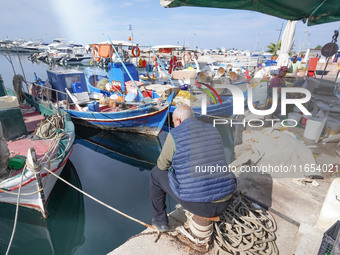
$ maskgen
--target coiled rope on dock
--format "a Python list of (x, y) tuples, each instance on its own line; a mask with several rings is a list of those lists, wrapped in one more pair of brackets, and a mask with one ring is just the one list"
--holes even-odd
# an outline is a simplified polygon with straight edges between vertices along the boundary
[(231, 205), (224, 211), (220, 221), (214, 224), (215, 231), (214, 232), (214, 244), (217, 250), (215, 254), (264, 254), (270, 254), (274, 255), (279, 254), (278, 249), (275, 242), (276, 238), (275, 233), (277, 227), (274, 219), (270, 213), (265, 211), (250, 201), (241, 193), (234, 196)]

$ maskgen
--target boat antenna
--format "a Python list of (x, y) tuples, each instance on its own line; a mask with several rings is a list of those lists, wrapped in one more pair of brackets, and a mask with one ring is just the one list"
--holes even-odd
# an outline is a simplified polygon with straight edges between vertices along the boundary
[(110, 42), (114, 50), (122, 65), (127, 73), (129, 77), (133, 83), (142, 99), (144, 99), (144, 97), (142, 93), (138, 87), (136, 83), (132, 77), (124, 62), (120, 56), (114, 45), (112, 41), (108, 35), (106, 35)]

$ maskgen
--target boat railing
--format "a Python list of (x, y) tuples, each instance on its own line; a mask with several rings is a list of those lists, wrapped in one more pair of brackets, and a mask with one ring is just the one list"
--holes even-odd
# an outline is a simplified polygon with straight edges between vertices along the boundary
[[(67, 110), (65, 111), (69, 110), (69, 96), (66, 92), (62, 92), (62, 91), (47, 87), (48, 86), (41, 85), (36, 83), (32, 83), (32, 84), (35, 88), (34, 89), (35, 93), (33, 93), (33, 95), (36, 94), (36, 97), (47, 101), (52, 104), (56, 102), (58, 109), (61, 105), (65, 105), (62, 102), (66, 101), (66, 107), (63, 107)], [(59, 94), (63, 94), (66, 96), (66, 100), (60, 98)], [(55, 100), (52, 100), (52, 92), (55, 92)], [(40, 90), (38, 92), (38, 86)]]

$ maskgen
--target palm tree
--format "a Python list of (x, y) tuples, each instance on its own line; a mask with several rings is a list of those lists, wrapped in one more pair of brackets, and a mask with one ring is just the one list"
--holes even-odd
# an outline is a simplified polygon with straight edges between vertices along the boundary
[(267, 53), (268, 52), (270, 53), (273, 54), (273, 57), (278, 56), (277, 53), (278, 49), (279, 51), (281, 47), (281, 41), (278, 41), (277, 44), (273, 43), (270, 43), (270, 45), (266, 47), (268, 47)]

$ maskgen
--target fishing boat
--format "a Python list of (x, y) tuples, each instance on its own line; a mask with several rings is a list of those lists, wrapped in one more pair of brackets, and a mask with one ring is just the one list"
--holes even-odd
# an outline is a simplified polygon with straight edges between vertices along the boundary
[[(65, 183), (61, 182), (57, 182), (51, 194), (47, 208), (50, 213), (50, 219), (41, 219), (41, 214), (24, 207), (20, 211), (20, 221), (17, 225), (14, 242), (8, 247), (11, 234), (13, 230), (13, 223), (11, 219), (13, 218), (13, 206), (8, 204), (2, 204), (0, 212), (0, 227), (1, 231), (0, 240), (0, 253), (5, 254), (6, 249), (10, 248), (9, 254), (72, 254), (85, 242), (85, 223), (84, 200), (83, 195), (74, 189), (67, 187)], [(82, 188), (80, 180), (76, 170), (71, 161), (67, 161), (64, 170), (60, 176), (81, 190)]]
[[(149, 84), (139, 81), (139, 75), (137, 70), (133, 64), (129, 63), (125, 63), (127, 72), (121, 63), (109, 63), (108, 68), (108, 74), (89, 73), (87, 77), (87, 85), (90, 91), (103, 94), (107, 96), (122, 95), (124, 90), (133, 93), (137, 93), (133, 82), (137, 85), (139, 89), (143, 89), (143, 95), (149, 97), (153, 100), (157, 100), (164, 94), (164, 90), (171, 90), (179, 93), (174, 98), (173, 104), (170, 107), (170, 114), (174, 111), (178, 105), (185, 104), (190, 105), (196, 114), (196, 116), (200, 116), (202, 112), (201, 105), (202, 94), (204, 93), (209, 96), (207, 110), (207, 115), (216, 116), (228, 116), (233, 114), (233, 100), (230, 93), (221, 93), (221, 96), (209, 91), (213, 86), (208, 85), (213, 83), (220, 84), (224, 83), (239, 87), (244, 93), (244, 97), (248, 96), (246, 90), (248, 86), (248, 80), (242, 79), (235, 73), (233, 73), (234, 77), (229, 78), (229, 72), (227, 77), (225, 77), (225, 70), (223, 73), (219, 69), (219, 73), (213, 77), (209, 77), (207, 73), (194, 70), (176, 70), (169, 74), (168, 80), (158, 79), (153, 82), (156, 84)], [(189, 97), (197, 99), (197, 102), (191, 101)], [(224, 91), (219, 88), (219, 92)], [(191, 85), (192, 81), (196, 81)], [(216, 81), (220, 78), (221, 81)], [(197, 62), (196, 58), (193, 59)], [(173, 85), (169, 84), (170, 81)]]
[(70, 54), (70, 55), (65, 57), (60, 60), (60, 64), (65, 65), (90, 65), (92, 59), (89, 55), (79, 54)]
[(88, 148), (103, 155), (130, 165), (135, 166), (141, 169), (147, 169), (151, 170), (157, 163), (158, 157), (161, 151), (161, 144), (159, 138), (154, 136), (148, 136), (140, 134), (128, 132), (111, 132), (80, 126), (76, 127), (77, 137), (74, 143), (83, 145)]
[(91, 55), (87, 53), (85, 47), (73, 47), (72, 50), (73, 52), (70, 54), (62, 58), (61, 57), (60, 64), (65, 65), (90, 65), (92, 60), (92, 59)]
[[(139, 75), (138, 71), (135, 66), (131, 63), (123, 63), (127, 69), (127, 71), (124, 70), (124, 66), (120, 63), (114, 62), (108, 64), (108, 75), (104, 74), (93, 73), (89, 72), (87, 76), (87, 86), (91, 92), (102, 93), (108, 96), (114, 95), (118, 95), (123, 96), (125, 89), (127, 93), (133, 93), (137, 94), (137, 90), (133, 83), (137, 84), (138, 88), (146, 84), (139, 81)], [(105, 85), (109, 83), (109, 85)]]
[[(0, 117), (1, 125), (0, 140), (1, 144), (0, 163), (0, 202), (16, 204), (20, 192), (19, 205), (41, 211), (44, 218), (48, 217), (47, 206), (47, 202), (57, 179), (47, 171), (60, 175), (72, 151), (75, 134), (74, 126), (68, 114), (49, 103), (38, 99), (24, 92), (17, 85), (15, 91), (5, 88), (1, 79), (0, 90)], [(15, 82), (16, 75), (12, 84), (19, 84), (19, 82)]]
[[(77, 124), (106, 130), (110, 130), (141, 133), (148, 135), (153, 135), (157, 136), (160, 132), (167, 118), (168, 111), (174, 95), (170, 95), (166, 100), (159, 99), (157, 102), (148, 100), (140, 93), (137, 94), (129, 93), (124, 97), (120, 97), (115, 99), (103, 99), (103, 94), (90, 92), (87, 87), (84, 73), (74, 70), (61, 70), (53, 71), (47, 70), (48, 82), (43, 82), (38, 79), (33, 85), (33, 95), (38, 91), (50, 86), (53, 91), (50, 98), (58, 107), (69, 113), (73, 121)], [(134, 99), (139, 96), (138, 100)]]
[[(234, 84), (228, 80), (215, 81), (211, 82), (201, 82), (199, 80), (195, 80), (193, 84), (185, 85), (188, 87), (183, 89), (184, 85), (180, 86), (181, 89), (176, 96), (173, 103), (170, 108), (170, 113), (173, 113), (177, 106), (183, 104), (189, 105), (192, 109), (197, 117), (204, 115), (208, 116), (212, 116), (227, 117), (233, 114), (233, 108), (234, 100), (233, 96), (231, 92), (226, 85), (234, 87), (241, 91), (243, 93), (244, 101), (248, 95), (247, 90), (250, 84), (244, 83)], [(153, 86), (151, 85), (146, 87), (149, 88)]]

